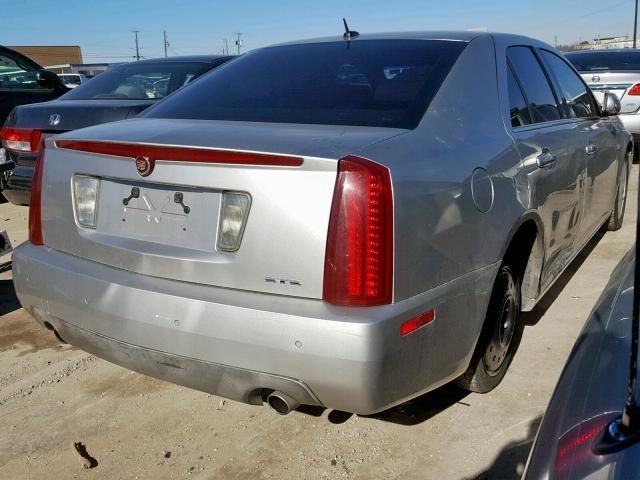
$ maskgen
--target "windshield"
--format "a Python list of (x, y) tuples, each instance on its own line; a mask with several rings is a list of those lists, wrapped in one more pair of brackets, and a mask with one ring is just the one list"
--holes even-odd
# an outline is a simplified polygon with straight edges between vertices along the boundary
[[(105, 72), (96, 77), (91, 82), (83, 83), (60, 98), (67, 100), (114, 99), (145, 100), (163, 98), (214, 66), (214, 63), (192, 62), (160, 62), (146, 63), (134, 63), (121, 65)], [(68, 81), (65, 77), (64, 82)]]
[(350, 42), (346, 41), (278, 46), (253, 51), (209, 74), (166, 101), (145, 112), (146, 117), (243, 121), (415, 128), (466, 43), (436, 40), (358, 40)]
[(640, 52), (631, 50), (622, 52), (618, 51), (614, 52), (599, 51), (589, 52), (570, 53), (566, 54), (566, 58), (573, 64), (578, 71), (627, 71), (640, 70)]

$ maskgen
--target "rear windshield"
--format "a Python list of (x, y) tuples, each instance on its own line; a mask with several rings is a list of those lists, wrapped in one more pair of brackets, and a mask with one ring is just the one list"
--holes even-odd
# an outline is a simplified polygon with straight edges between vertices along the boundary
[(255, 50), (208, 74), (172, 97), (146, 111), (143, 116), (157, 118), (201, 119), (216, 120), (390, 127), (397, 128), (415, 128), (435, 94), (466, 44), (462, 42), (434, 40), (357, 40), (350, 42), (345, 41), (278, 46)]
[(62, 97), (65, 100), (118, 99), (145, 100), (162, 98), (212, 68), (213, 64), (200, 62), (160, 62), (156, 63), (133, 63), (118, 66), (95, 77), (91, 81), (80, 85)]
[(640, 52), (631, 50), (627, 52), (610, 52), (602, 51), (590, 52), (570, 53), (566, 54), (566, 58), (571, 62), (578, 71), (611, 71), (640, 70)]

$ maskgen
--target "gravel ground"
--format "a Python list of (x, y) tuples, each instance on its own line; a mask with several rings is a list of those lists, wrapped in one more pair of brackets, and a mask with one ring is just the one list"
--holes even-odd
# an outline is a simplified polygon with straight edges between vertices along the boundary
[[(503, 383), (489, 395), (466, 394), (447, 386), (372, 418), (319, 409), (302, 409), (282, 418), (265, 407), (248, 406), (139, 375), (106, 362), (60, 342), (21, 309), (12, 286), (10, 257), (0, 257), (0, 478), (94, 479), (165, 478), (230, 479), (332, 479), (341, 478), (364, 479), (518, 479), (535, 433), (563, 364), (580, 330), (615, 265), (633, 244), (637, 168), (634, 171), (625, 227), (620, 231), (595, 238), (564, 274), (537, 309), (526, 317), (528, 325), (519, 351)], [(7, 229), (14, 246), (26, 239), (27, 208), (0, 203), (0, 230)], [(83, 459), (73, 445), (80, 441), (93, 461)]]

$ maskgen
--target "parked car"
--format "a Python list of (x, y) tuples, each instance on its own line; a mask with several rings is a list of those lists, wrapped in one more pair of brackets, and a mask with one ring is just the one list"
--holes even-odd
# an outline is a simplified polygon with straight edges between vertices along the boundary
[(524, 326), (519, 312), (531, 309), (601, 226), (614, 230), (622, 226), (632, 140), (615, 115), (619, 108), (613, 93), (605, 96), (602, 111), (578, 73), (552, 47), (527, 37), (474, 32), (428, 32), (412, 34), (355, 35), (274, 46), (251, 51), (148, 109), (138, 118), (84, 129), (49, 138), (37, 164), (31, 200), (29, 241), (17, 248), (13, 258), (15, 292), (26, 310), (67, 342), (127, 368), (243, 402), (269, 405), (283, 415), (302, 403), (362, 414), (379, 412), (453, 380), (468, 390), (487, 393), (501, 382), (518, 346)]
[(64, 84), (69, 88), (74, 88), (88, 81), (88, 78), (84, 74), (74, 73), (65, 73), (63, 74), (58, 74)]
[[(41, 138), (67, 131), (93, 125), (132, 117), (170, 93), (210, 70), (234, 57), (209, 55), (161, 58), (123, 64), (105, 72), (88, 83), (83, 83), (58, 99), (50, 102), (18, 106), (8, 117), (0, 135), (13, 169), (5, 173), (6, 179), (3, 194), (11, 203), (28, 206), (34, 165), (37, 157)], [(151, 93), (144, 87), (161, 78), (168, 80), (164, 90), (155, 90)], [(14, 147), (8, 147), (9, 142), (17, 142)]]
[(632, 344), (632, 317), (634, 290), (634, 275), (635, 253), (633, 248), (618, 265), (578, 338), (559, 380), (546, 412), (530, 455), (524, 479), (597, 479), (624, 480), (640, 477), (640, 436), (636, 433), (635, 438), (611, 452), (602, 451), (607, 444), (605, 435), (620, 417), (624, 406), (629, 381)]
[(69, 90), (64, 85), (55, 73), (48, 71), (27, 57), (13, 50), (0, 46), (0, 125), (4, 122), (7, 116), (16, 106), (28, 103), (48, 101), (58, 97)]
[(614, 92), (620, 100), (621, 108), (619, 117), (627, 130), (633, 134), (636, 147), (640, 138), (640, 86), (640, 49), (607, 49), (605, 50), (583, 51), (565, 53), (566, 57), (570, 60), (594, 93), (597, 99), (602, 103), (604, 92)]
[[(21, 104), (47, 101), (55, 98), (68, 91), (68, 90), (54, 73), (43, 69), (42, 67), (25, 56), (13, 50), (0, 46), (0, 126), (4, 123), (5, 119), (14, 107)], [(0, 144), (0, 193), (6, 186), (7, 172), (14, 167)]]

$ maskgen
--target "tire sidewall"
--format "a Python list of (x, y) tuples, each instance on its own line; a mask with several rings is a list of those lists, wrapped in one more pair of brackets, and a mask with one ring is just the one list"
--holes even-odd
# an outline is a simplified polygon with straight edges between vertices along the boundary
[[(458, 381), (459, 385), (465, 389), (480, 393), (486, 393), (494, 389), (503, 379), (520, 344), (524, 327), (521, 317), (520, 278), (508, 264), (503, 264), (498, 271), (487, 309), (487, 313), (481, 334), (478, 340), (469, 368)], [(485, 354), (494, 331), (500, 319), (500, 309), (506, 293), (504, 286), (510, 282), (505, 281), (505, 274), (510, 277), (514, 286), (513, 297), (515, 301), (516, 311), (514, 330), (511, 339), (505, 358), (497, 371), (491, 373), (484, 362)]]

